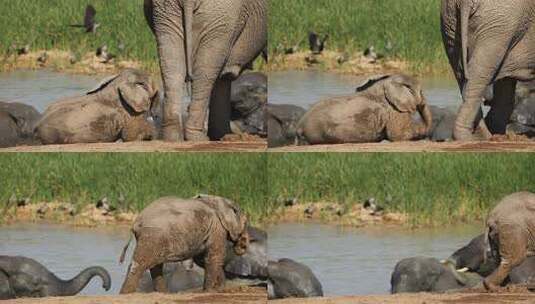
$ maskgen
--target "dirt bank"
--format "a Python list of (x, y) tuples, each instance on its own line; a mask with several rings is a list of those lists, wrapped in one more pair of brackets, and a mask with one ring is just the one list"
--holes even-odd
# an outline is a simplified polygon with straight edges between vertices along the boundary
[(535, 152), (535, 141), (490, 141), (468, 142), (435, 142), (427, 141), (405, 142), (381, 143), (348, 144), (328, 145), (296, 146), (291, 146), (276, 148), (271, 148), (267, 150), (270, 152)]
[(159, 141), (131, 142), (123, 143), (105, 143), (83, 144), (51, 145), (35, 146), (22, 146), (0, 149), (0, 152), (260, 152), (265, 151), (267, 145), (264, 140), (248, 140), (246, 141), (230, 141), (208, 142), (190, 142), (174, 143)]
[(229, 304), (238, 303), (242, 304), (249, 303), (267, 303), (267, 295), (265, 289), (259, 288), (242, 287), (236, 290), (228, 291), (221, 293), (190, 293), (168, 294), (155, 293), (145, 294), (140, 294), (105, 296), (87, 296), (59, 297), (28, 299), (21, 299), (2, 301), (2, 303), (33, 304), (94, 304), (98, 303), (121, 304), (157, 304), (197, 303), (202, 304), (206, 303), (215, 304)]

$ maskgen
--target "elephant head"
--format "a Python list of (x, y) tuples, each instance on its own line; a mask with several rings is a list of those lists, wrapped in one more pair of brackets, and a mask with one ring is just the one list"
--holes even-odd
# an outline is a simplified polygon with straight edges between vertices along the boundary
[(462, 272), (469, 271), (476, 272), (483, 276), (489, 275), (497, 266), (494, 258), (485, 253), (489, 250), (487, 242), (485, 240), (485, 235), (482, 234), (472, 239), (467, 245), (455, 251), (447, 260), (441, 262), (445, 265), (449, 265), (453, 266), (455, 270)]
[(110, 100), (115, 100), (119, 99), (125, 110), (132, 115), (136, 115), (149, 112), (151, 109), (153, 104), (158, 98), (158, 88), (153, 79), (148, 75), (141, 71), (133, 69), (125, 69), (120, 74), (112, 76), (104, 80), (94, 89), (88, 92), (87, 95), (98, 94)]
[(356, 90), (357, 93), (362, 92), (366, 94), (369, 98), (374, 99), (380, 98), (388, 103), (395, 111), (403, 113), (414, 113), (418, 111), (425, 125), (427, 132), (431, 131), (432, 125), (432, 115), (426, 99), (423, 93), (421, 85), (415, 78), (402, 74), (384, 75), (373, 76), (365, 80)]
[(227, 246), (227, 250), (225, 262), (225, 274), (232, 276), (236, 276), (242, 278), (249, 278), (264, 279), (267, 275), (267, 268), (268, 264), (267, 253), (267, 233), (260, 229), (250, 226), (247, 227), (247, 232), (249, 236), (249, 244), (244, 254), (240, 256), (237, 256), (233, 253), (232, 246)]
[(249, 236), (247, 230), (247, 217), (233, 201), (218, 196), (206, 195), (201, 194), (194, 197), (214, 209), (224, 229), (228, 232), (229, 238), (234, 244), (234, 250), (237, 255), (243, 255), (246, 251), (249, 241)]

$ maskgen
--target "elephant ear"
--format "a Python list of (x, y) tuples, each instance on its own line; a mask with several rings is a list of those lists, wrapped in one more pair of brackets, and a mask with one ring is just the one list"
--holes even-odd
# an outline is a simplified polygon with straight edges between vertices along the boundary
[(239, 207), (229, 200), (221, 197), (215, 196), (199, 194), (195, 198), (201, 201), (206, 204), (213, 209), (214, 209), (222, 225), (229, 234), (230, 238), (233, 242), (236, 242), (244, 231), (246, 227), (246, 223), (243, 219), (243, 216)]
[(121, 100), (125, 102), (134, 112), (139, 113), (147, 112), (150, 108), (153, 96), (149, 93), (145, 85), (141, 83), (132, 82), (128, 81), (120, 84), (117, 89)]
[(102, 80), (97, 86), (86, 93), (88, 95), (96, 93), (101, 90), (108, 86), (108, 85), (120, 76), (121, 75), (117, 74), (108, 77)]
[(414, 113), (417, 109), (417, 107), (420, 101), (416, 94), (415, 89), (412, 83), (405, 81), (405, 77), (396, 76), (392, 78), (384, 84), (385, 97), (389, 104), (393, 106), (397, 111), (404, 113)]
[(356, 91), (357, 93), (362, 92), (368, 89), (377, 83), (390, 77), (390, 75), (386, 75), (380, 74), (381, 75), (376, 75), (370, 76), (357, 86)]

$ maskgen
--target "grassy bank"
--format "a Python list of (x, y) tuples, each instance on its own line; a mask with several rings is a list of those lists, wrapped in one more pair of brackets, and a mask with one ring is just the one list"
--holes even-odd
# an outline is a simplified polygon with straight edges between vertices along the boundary
[[(107, 44), (110, 52), (117, 55), (122, 59), (128, 59), (142, 62), (146, 68), (153, 70), (157, 69), (157, 53), (154, 39), (146, 23), (143, 13), (143, 0), (93, 0), (89, 2), (85, 0), (49, 0), (45, 1), (23, 0), (2, 0), (0, 6), (3, 16), (0, 20), (1, 33), (0, 38), (1, 52), (5, 55), (11, 45), (16, 44), (19, 48), (29, 43), (32, 50), (58, 50), (71, 51), (75, 54), (82, 55), (88, 52), (93, 52), (100, 46)], [(83, 19), (85, 8), (88, 3), (92, 4), (97, 12), (96, 19), (101, 25), (97, 30), (97, 34), (86, 34), (83, 29), (70, 27), (69, 25), (83, 23)], [(124, 52), (119, 51), (118, 47), (122, 42), (125, 46)]]
[[(154, 153), (134, 154), (50, 154), (8, 154), (0, 155), (0, 202), (5, 205), (13, 193), (19, 197), (31, 197), (31, 202), (50, 201), (61, 201), (70, 202), (77, 206), (93, 203), (106, 196), (118, 209), (138, 211), (153, 200), (161, 196), (172, 195), (183, 197), (190, 197), (199, 193), (215, 194), (233, 199), (241, 205), (256, 222), (269, 212), (269, 206), (266, 202), (266, 191), (265, 160), (265, 154), (160, 154)], [(121, 205), (117, 200), (122, 193), (126, 199)]]
[[(468, 222), (484, 219), (489, 209), (504, 195), (523, 190), (535, 191), (535, 154), (456, 154), (444, 153), (430, 154), (374, 153), (370, 154), (312, 153), (270, 154), (268, 160), (269, 200), (273, 201), (290, 198), (298, 198), (298, 202), (314, 202), (323, 200), (346, 204), (361, 202), (373, 196), (389, 211), (408, 213), (413, 224), (444, 224), (460, 222)], [(392, 200), (387, 203), (389, 195)]]
[(388, 41), (392, 42), (393, 50), (385, 55), (408, 61), (416, 71), (435, 69), (443, 70), (448, 66), (441, 40), (439, 14), (440, 0), (321, 0), (294, 0), (290, 1), (282, 0), (270, 0), (269, 39), (270, 52), (276, 56), (281, 48), (291, 47), (298, 43), (301, 49), (308, 49), (307, 33), (312, 30), (321, 33), (329, 34), (327, 48), (350, 53), (363, 50), (373, 44), (379, 53), (385, 53), (385, 47)]

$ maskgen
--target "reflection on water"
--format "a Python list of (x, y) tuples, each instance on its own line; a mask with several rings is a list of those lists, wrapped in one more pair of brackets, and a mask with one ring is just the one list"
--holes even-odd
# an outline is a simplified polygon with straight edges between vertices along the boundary
[[(126, 272), (127, 262), (120, 266), (118, 260), (123, 247), (129, 238), (129, 230), (124, 228), (109, 229), (81, 228), (76, 228), (54, 225), (29, 225), (19, 226), (0, 227), (0, 255), (20, 255), (32, 258), (38, 261), (62, 279), (70, 279), (86, 267), (95, 266), (101, 266), (108, 270), (112, 279), (112, 285), (111, 290), (107, 292), (103, 289), (100, 278), (93, 278), (89, 285), (80, 294), (118, 294)], [(129, 255), (126, 261), (130, 261)]]
[[(341, 95), (352, 94), (357, 86), (363, 82), (364, 78), (360, 77), (350, 76), (313, 71), (287, 71), (283, 72), (273, 72), (268, 75), (269, 86), (268, 99), (270, 103), (279, 104), (293, 104), (307, 108), (321, 99)], [(429, 104), (444, 107), (457, 107), (461, 101), (457, 84), (454, 80), (439, 78), (430, 78), (421, 79), (424, 87), (424, 93), (429, 100)]]
[(446, 257), (480, 233), (478, 227), (458, 227), (445, 229), (431, 230), (408, 231), (347, 229), (323, 225), (309, 224), (282, 224), (268, 228), (269, 242), (269, 255), (271, 259), (285, 258), (291, 258), (308, 265), (318, 277), (323, 286), (324, 294), (329, 295), (383, 294), (390, 292), (390, 276), (396, 263), (402, 258), (421, 255), (442, 258)]
[(19, 70), (14, 72), (0, 73), (0, 100), (11, 102), (20, 102), (32, 105), (40, 112), (43, 112), (48, 104), (61, 98), (80, 95), (96, 87), (105, 76), (91, 76), (67, 74), (42, 70), (29, 71)]

